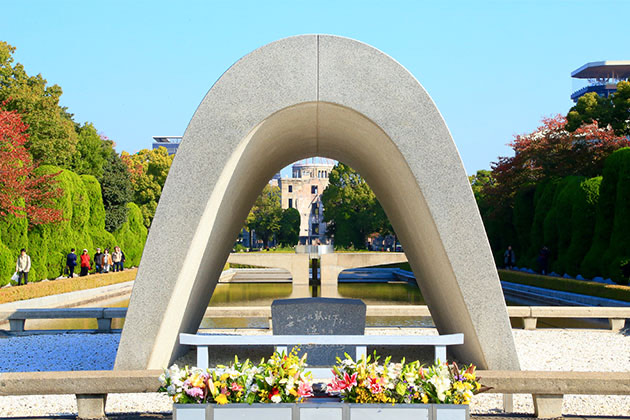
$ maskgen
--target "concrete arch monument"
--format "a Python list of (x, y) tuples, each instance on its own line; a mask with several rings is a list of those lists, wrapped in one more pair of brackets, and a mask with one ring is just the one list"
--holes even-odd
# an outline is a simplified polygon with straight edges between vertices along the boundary
[(403, 66), (375, 48), (351, 39), (326, 35), (305, 35), (283, 39), (253, 51), (228, 69), (209, 91), (192, 118), (172, 166), (150, 232), (136, 280), (116, 360), (115, 369), (162, 368), (172, 361), (177, 352), (177, 339), (179, 332), (196, 332), (236, 236), (258, 193), (278, 169), (296, 160), (312, 156), (322, 156), (343, 161), (361, 173), (378, 196), (402, 244), (440, 333), (464, 332), (466, 345), (460, 347), (458, 357), (476, 363), (480, 368), (519, 369), (519, 365), (506, 308), (491, 251), (462, 162), (444, 120), (424, 88)]

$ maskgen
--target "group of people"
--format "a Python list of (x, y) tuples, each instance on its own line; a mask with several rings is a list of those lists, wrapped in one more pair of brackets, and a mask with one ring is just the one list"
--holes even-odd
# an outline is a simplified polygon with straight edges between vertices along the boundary
[[(101, 248), (97, 248), (93, 258), (95, 273), (103, 273), (123, 271), (124, 268), (125, 256), (120, 247), (116, 246), (111, 254), (108, 248), (105, 248), (104, 252), (101, 252)], [(86, 276), (92, 268), (91, 262), (92, 261), (87, 249), (83, 249), (81, 255), (77, 256), (73, 247), (71, 251), (66, 258), (66, 265), (68, 272), (68, 277), (72, 278), (74, 275), (75, 266), (80, 265), (80, 276)]]
[[(124, 267), (125, 255), (117, 245), (110, 255), (108, 247), (102, 253), (100, 248), (97, 248), (94, 257), (94, 263), (95, 273), (103, 273), (123, 271)], [(86, 276), (92, 268), (91, 263), (91, 259), (87, 249), (83, 249), (82, 255), (77, 256), (73, 247), (70, 252), (66, 257), (66, 266), (68, 278), (73, 278), (75, 269), (79, 264), (80, 268), (80, 276)], [(24, 248), (22, 248), (16, 262), (16, 270), (12, 280), (17, 281), (17, 285), (28, 284), (28, 276), (31, 266), (31, 259)]]
[[(550, 251), (548, 247), (543, 246), (540, 251), (537, 260), (539, 271), (542, 275), (547, 275), (548, 271)], [(504, 253), (504, 267), (510, 270), (514, 268), (516, 264), (516, 257), (514, 252), (512, 246), (508, 246), (506, 251)]]

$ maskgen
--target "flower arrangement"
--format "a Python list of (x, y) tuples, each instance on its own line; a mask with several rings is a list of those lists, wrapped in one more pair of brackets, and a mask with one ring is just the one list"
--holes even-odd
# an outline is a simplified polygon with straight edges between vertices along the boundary
[(175, 365), (165, 371), (159, 378), (161, 385), (159, 392), (166, 392), (177, 404), (191, 404), (214, 403), (218, 404), (237, 403), (288, 403), (301, 402), (306, 398), (312, 396), (312, 377), (310, 372), (305, 372), (306, 362), (306, 353), (300, 359), (297, 355), (298, 349), (294, 347), (289, 354), (275, 352), (266, 362), (263, 358), (257, 366), (248, 360), (240, 363), (236, 356), (233, 363), (228, 366), (218, 366), (213, 369), (206, 370), (186, 367), (182, 369)]
[(468, 404), (474, 394), (488, 390), (478, 382), (475, 373), (475, 365), (470, 365), (459, 368), (455, 362), (451, 364), (438, 362), (426, 368), (417, 361), (409, 363), (390, 363), (391, 357), (386, 358), (383, 364), (379, 364), (377, 356), (362, 358), (356, 362), (347, 354), (344, 360), (337, 358), (337, 363), (333, 368), (334, 377), (327, 387), (327, 392), (332, 395), (339, 395), (344, 402), (357, 403), (401, 403)]

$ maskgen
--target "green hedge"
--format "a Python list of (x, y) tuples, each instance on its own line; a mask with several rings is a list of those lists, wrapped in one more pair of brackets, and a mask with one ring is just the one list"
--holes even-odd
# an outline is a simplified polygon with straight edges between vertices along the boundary
[(15, 271), (16, 261), (21, 248), (28, 248), (28, 222), (26, 218), (8, 215), (0, 220), (0, 285), (7, 284), (11, 276)]
[[(116, 239), (112, 233), (105, 231), (105, 212), (100, 185), (95, 177), (90, 175), (80, 175), (84, 184), (90, 205), (90, 214), (88, 224), (88, 231), (93, 244), (94, 248), (98, 247), (102, 249), (109, 248), (111, 252), (116, 244)], [(95, 249), (90, 249), (90, 255), (94, 255)]]
[(557, 181), (547, 181), (537, 185), (534, 197), (534, 204), (535, 208), (531, 231), (531, 243), (529, 248), (525, 254), (520, 258), (517, 256), (517, 264), (521, 266), (537, 267), (537, 256), (540, 250), (545, 243), (545, 223), (546, 217), (549, 213), (553, 204), (553, 200), (558, 183)]
[(15, 263), (20, 250), (23, 246), (31, 257), (32, 265), (28, 281), (57, 278), (63, 274), (66, 257), (72, 247), (76, 249), (78, 255), (84, 247), (93, 256), (96, 247), (113, 249), (118, 244), (126, 254), (128, 266), (138, 266), (148, 231), (142, 223), (142, 216), (138, 207), (133, 204), (128, 205), (130, 212), (127, 222), (113, 235), (105, 230), (105, 212), (99, 183), (92, 175), (78, 175), (71, 171), (52, 166), (42, 166), (37, 169), (37, 174), (50, 174), (59, 173), (56, 178), (64, 194), (55, 200), (54, 206), (62, 210), (63, 220), (57, 223), (35, 226), (29, 232), (27, 219), (8, 216), (0, 219), (0, 286), (8, 283), (15, 269)]
[(608, 265), (606, 270), (608, 277), (612, 278), (615, 282), (622, 284), (628, 284), (628, 279), (623, 277), (621, 270), (621, 265), (630, 262), (630, 149), (626, 148), (618, 151), (613, 154), (618, 156), (620, 161), (618, 169), (614, 213), (614, 220), (609, 245), (603, 259)]
[(595, 225), (597, 205), (599, 200), (599, 188), (603, 177), (595, 177), (597, 178), (584, 179), (579, 183), (579, 187), (574, 192), (570, 222), (571, 228), (571, 238), (570, 243), (565, 253), (563, 249), (560, 255), (563, 259), (564, 271), (574, 276), (581, 273), (581, 263), (586, 255), (593, 240)]
[(597, 207), (596, 223), (593, 243), (583, 261), (581, 267), (584, 275), (588, 277), (599, 275), (609, 277), (622, 284), (628, 281), (621, 276), (620, 264), (630, 258), (630, 148), (624, 148), (616, 151), (607, 158), (599, 191), (599, 201)]
[(71, 171), (52, 166), (43, 166), (37, 169), (37, 174), (50, 174), (60, 172), (55, 178), (58, 182), (57, 186), (63, 190), (62, 196), (55, 200), (55, 207), (62, 210), (63, 220), (53, 224), (40, 225), (32, 229), (29, 235), (29, 247), (28, 251), (31, 256), (32, 264), (30, 276), (33, 281), (46, 278), (56, 278), (62, 275), (65, 265), (65, 259), (71, 248), (92, 250), (93, 244), (88, 229), (88, 225), (90, 214), (90, 201), (84, 184), (80, 176)]
[(143, 222), (143, 216), (139, 207), (133, 203), (127, 203), (128, 210), (127, 221), (120, 226), (119, 229), (114, 232), (114, 236), (126, 257), (125, 265), (129, 267), (139, 265), (146, 240), (148, 231)]
[(630, 302), (630, 287), (618, 285), (610, 285), (587, 281), (584, 281), (539, 275), (506, 270), (499, 270), (499, 278), (503, 281), (545, 288), (560, 291), (569, 292), (598, 297)]
[[(517, 257), (523, 256), (524, 250), (528, 249), (531, 242), (532, 225), (534, 217), (534, 208), (535, 187), (529, 187), (520, 191), (515, 195), (513, 213), (513, 221), (516, 234), (517, 242), (511, 245)], [(503, 266), (504, 260), (500, 260), (500, 266)]]

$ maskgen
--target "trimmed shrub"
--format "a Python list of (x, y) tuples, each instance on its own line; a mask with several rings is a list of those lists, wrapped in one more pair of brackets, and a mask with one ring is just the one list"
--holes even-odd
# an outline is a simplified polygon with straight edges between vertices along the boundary
[(0, 244), (0, 286), (4, 286), (10, 282), (10, 278), (13, 274), (15, 270), (17, 255), (3, 243), (1, 241)]
[(555, 194), (558, 183), (557, 179), (538, 184), (534, 196), (534, 217), (532, 222), (531, 241), (529, 249), (526, 254), (527, 258), (519, 260), (519, 264), (525, 266), (534, 267), (538, 267), (537, 257), (541, 248), (546, 245), (545, 241), (549, 239), (545, 237), (545, 219), (552, 207)]
[(116, 244), (116, 237), (105, 229), (105, 210), (102, 198), (101, 187), (96, 178), (90, 175), (81, 175), (89, 200), (90, 210), (89, 214), (88, 231), (94, 247), (94, 249), (89, 249), (90, 256), (94, 255), (96, 246), (102, 249), (109, 248), (113, 253), (113, 249)]
[(535, 187), (529, 187), (517, 192), (514, 200), (513, 221), (518, 243), (512, 245), (517, 257), (529, 248), (531, 241), (532, 226), (534, 215), (534, 205)]
[(610, 277), (619, 282), (624, 282), (619, 266), (623, 259), (629, 256), (630, 252), (628, 248), (630, 231), (630, 187), (629, 183), (630, 169), (630, 148), (624, 148), (616, 151), (607, 158), (605, 164), (599, 191), (599, 199), (596, 212), (596, 222), (593, 242), (581, 266), (582, 273), (587, 277), (600, 276)]
[(585, 179), (580, 182), (579, 187), (575, 192), (572, 202), (571, 223), (571, 239), (567, 250), (560, 254), (560, 259), (563, 259), (564, 271), (574, 276), (578, 274), (582, 274), (580, 267), (592, 243), (595, 229), (596, 211), (599, 198), (599, 189), (602, 177)]
[(612, 230), (608, 249), (604, 254), (604, 261), (608, 263), (607, 274), (611, 279), (620, 284), (628, 284), (628, 278), (623, 276), (621, 270), (621, 265), (627, 263), (630, 258), (630, 149), (622, 149), (612, 155), (619, 155), (619, 160), (615, 195), (614, 216)]
[(56, 178), (58, 187), (64, 192), (61, 197), (57, 198), (54, 205), (63, 212), (63, 220), (53, 224), (38, 225), (28, 231), (28, 220), (9, 216), (0, 219), (0, 285), (7, 284), (15, 269), (15, 263), (20, 249), (24, 246), (31, 257), (32, 265), (29, 275), (29, 282), (44, 279), (56, 278), (64, 274), (66, 256), (72, 248), (76, 249), (78, 255), (85, 247), (92, 256), (96, 247), (113, 249), (114, 245), (120, 245), (126, 256), (128, 266), (138, 266), (148, 231), (142, 224), (142, 216), (138, 207), (130, 203), (125, 210), (130, 212), (128, 219), (118, 231), (116, 236), (104, 230), (106, 216), (99, 183), (92, 175), (80, 176), (71, 171), (52, 166), (41, 166), (36, 170), (38, 174), (50, 174), (59, 173)]
[(24, 217), (17, 217), (12, 215), (8, 215), (0, 219), (0, 286), (10, 283), (10, 278), (15, 271), (16, 262), (20, 249), (25, 247), (30, 254), (28, 243), (28, 220)]
[(62, 196), (56, 199), (55, 207), (63, 211), (63, 220), (57, 223), (43, 225), (35, 227), (29, 235), (29, 240), (32, 263), (32, 272), (30, 276), (34, 281), (46, 278), (56, 278), (64, 274), (65, 259), (71, 248), (82, 249), (93, 249), (92, 242), (89, 234), (88, 227), (90, 216), (90, 201), (84, 183), (80, 176), (71, 171), (52, 166), (42, 166), (35, 171), (39, 174), (47, 174), (60, 172), (56, 178), (58, 182), (57, 186), (63, 190)]
[(571, 176), (562, 179), (558, 185), (554, 198), (553, 204), (548, 215), (545, 219), (545, 241), (551, 252), (551, 257), (550, 266), (552, 271), (563, 273), (566, 271), (565, 265), (566, 265), (565, 255), (571, 241), (571, 221), (573, 206), (573, 201), (583, 177)]
[(147, 236), (147, 229), (143, 223), (143, 217), (141, 211), (137, 205), (133, 203), (128, 203), (127, 206), (128, 211), (127, 216), (127, 221), (122, 224), (119, 228), (113, 233), (118, 245), (124, 253), (126, 258), (125, 265), (130, 267), (139, 265)]

